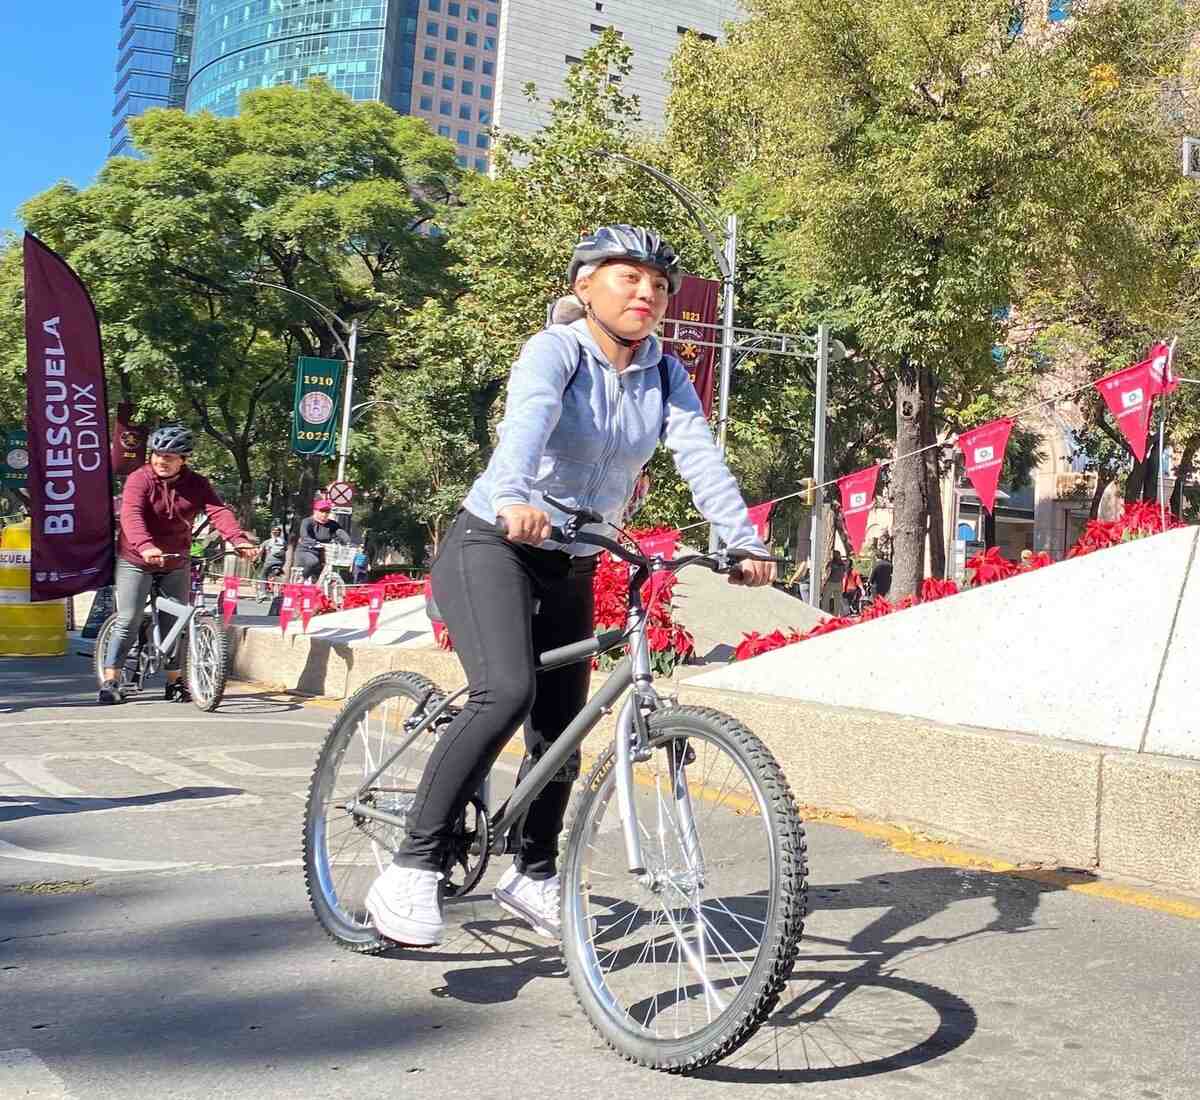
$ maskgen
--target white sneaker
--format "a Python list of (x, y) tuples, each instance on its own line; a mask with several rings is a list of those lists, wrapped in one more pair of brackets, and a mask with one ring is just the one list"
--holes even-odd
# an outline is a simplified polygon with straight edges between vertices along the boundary
[(532, 879), (519, 872), (514, 864), (502, 875), (493, 892), (493, 898), (503, 909), (527, 923), (534, 932), (546, 938), (557, 940), (561, 938), (560, 888), (558, 875), (542, 880)]
[(442, 877), (438, 872), (424, 869), (401, 867), (391, 863), (374, 881), (368, 892), (365, 904), (377, 930), (389, 939), (406, 946), (432, 946), (442, 943), (444, 926), (439, 901), (439, 882)]

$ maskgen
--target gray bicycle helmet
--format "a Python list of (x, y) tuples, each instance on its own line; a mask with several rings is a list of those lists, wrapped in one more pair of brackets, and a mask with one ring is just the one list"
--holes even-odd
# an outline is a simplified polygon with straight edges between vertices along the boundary
[(193, 434), (191, 430), (182, 425), (167, 425), (156, 430), (150, 437), (148, 446), (151, 453), (188, 455), (194, 450)]
[(569, 286), (573, 288), (578, 273), (584, 265), (619, 260), (626, 260), (654, 267), (667, 277), (671, 295), (677, 293), (682, 281), (679, 259), (673, 248), (653, 230), (622, 224), (599, 227), (593, 234), (580, 240), (574, 249), (567, 274)]

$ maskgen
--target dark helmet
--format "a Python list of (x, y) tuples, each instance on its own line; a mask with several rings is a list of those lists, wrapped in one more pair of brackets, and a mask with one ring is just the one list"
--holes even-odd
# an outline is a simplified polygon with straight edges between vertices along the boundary
[(568, 271), (568, 284), (573, 287), (578, 273), (585, 265), (620, 260), (625, 260), (650, 266), (660, 271), (667, 278), (671, 295), (678, 292), (682, 278), (678, 257), (673, 248), (653, 230), (622, 224), (599, 227), (594, 233), (580, 240), (574, 249)]
[(148, 445), (150, 452), (155, 453), (187, 455), (194, 450), (193, 434), (191, 430), (182, 425), (167, 425), (156, 430), (150, 437)]

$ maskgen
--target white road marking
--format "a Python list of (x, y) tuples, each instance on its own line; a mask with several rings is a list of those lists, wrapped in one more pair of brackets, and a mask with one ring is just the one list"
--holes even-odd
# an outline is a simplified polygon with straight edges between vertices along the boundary
[[(149, 724), (167, 727), (172, 724), (160, 715), (156, 717), (79, 718), (50, 719), (12, 722), (13, 726), (80, 725), (112, 725)], [(278, 725), (297, 726), (310, 729), (327, 730), (330, 723), (324, 720), (310, 721), (302, 721), (295, 719), (263, 719), (252, 716), (239, 717), (235, 715), (226, 715), (214, 714), (210, 716), (201, 715), (199, 711), (193, 720), (200, 722), (211, 721), (222, 725), (239, 724), (251, 724), (255, 726)]]
[(106, 752), (62, 752), (42, 754), (36, 757), (11, 758), (2, 762), (4, 767), (46, 796), (70, 799), (92, 798), (91, 809), (104, 812), (162, 813), (226, 807), (235, 802), (241, 807), (260, 804), (263, 800), (259, 795), (242, 792), (195, 799), (186, 798), (151, 802), (141, 805), (127, 805), (120, 797), (108, 798), (102, 795), (92, 795), (56, 777), (47, 765), (58, 760), (104, 760), (123, 766), (159, 782), (171, 790), (182, 788), (211, 788), (216, 785), (210, 776), (175, 763), (135, 750), (121, 750)]
[(48, 1067), (45, 1062), (29, 1049), (18, 1049), (0, 1051), (0, 1095), (27, 1100), (70, 1100), (71, 1096), (62, 1078)]
[(311, 762), (302, 767), (266, 767), (235, 756), (235, 754), (269, 751), (305, 750), (311, 754), (317, 746), (317, 742), (286, 742), (278, 743), (218, 746), (181, 749), (177, 750), (180, 755), (197, 762), (206, 763), (231, 774), (264, 777), (307, 778), (312, 774), (313, 766)]
[[(192, 867), (196, 864), (167, 861), (143, 861), (112, 859), (102, 857), (41, 851), (24, 848), (0, 839), (0, 857), (23, 861), (90, 868), (111, 871), (140, 871), (163, 870)], [(0, 1089), (0, 1095), (9, 1095)]]

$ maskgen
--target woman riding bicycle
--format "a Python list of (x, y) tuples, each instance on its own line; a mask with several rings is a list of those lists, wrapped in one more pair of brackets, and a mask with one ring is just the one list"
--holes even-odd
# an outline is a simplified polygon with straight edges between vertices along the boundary
[[(246, 558), (254, 558), (258, 547), (240, 528), (231, 509), (220, 500), (208, 480), (187, 467), (187, 457), (193, 450), (193, 434), (188, 428), (177, 425), (158, 428), (149, 439), (149, 462), (128, 476), (121, 498), (120, 527), (115, 583), (118, 617), (111, 639), (98, 698), (101, 704), (119, 704), (125, 702), (120, 683), (120, 670), (133, 643), (155, 576), (160, 577), (163, 595), (187, 605), (190, 592), (189, 554), (193, 518), (203, 510), (217, 530)], [(190, 693), (180, 674), (187, 635), (183, 635), (166, 667), (165, 700), (190, 702)], [(164, 628), (169, 629), (175, 618), (164, 614)]]
[(303, 520), (300, 527), (298, 548), (293, 565), (302, 570), (302, 580), (307, 583), (316, 581), (322, 572), (324, 551), (335, 542), (347, 546), (351, 540), (340, 524), (330, 518), (332, 504), (328, 499), (320, 498), (314, 501), (312, 515)]
[[(695, 390), (679, 361), (663, 354), (654, 332), (682, 278), (674, 250), (652, 230), (618, 225), (602, 227), (575, 247), (567, 278), (585, 313), (571, 324), (553, 324), (527, 341), (512, 372), (498, 443), (487, 468), (470, 490), (432, 565), (432, 590), (471, 686), (466, 704), (442, 734), (428, 761), (407, 819), (406, 837), (394, 860), (368, 892), (366, 906), (381, 934), (414, 947), (442, 941), (438, 886), (454, 824), (516, 727), (526, 720), (527, 761), (536, 761), (587, 700), (591, 665), (586, 661), (534, 675), (536, 654), (592, 635), (595, 547), (550, 542), (550, 527), (566, 517), (545, 502), (546, 495), (619, 521), (642, 470), (662, 438), (691, 489), (695, 504), (730, 546), (766, 553), (747, 515), (746, 506), (713, 438)], [(503, 874), (493, 895), (501, 906), (547, 937), (559, 936), (557, 847), (569, 794), (579, 766), (576, 760), (538, 795), (527, 810), (515, 864)], [(731, 582), (763, 586), (775, 579), (773, 563), (747, 561)]]

